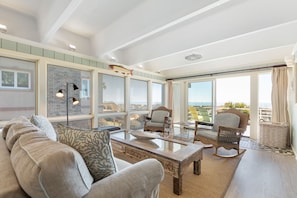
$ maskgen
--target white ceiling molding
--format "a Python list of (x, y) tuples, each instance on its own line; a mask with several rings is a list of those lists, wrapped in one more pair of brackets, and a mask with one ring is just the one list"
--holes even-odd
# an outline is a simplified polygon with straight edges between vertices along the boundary
[(55, 35), (55, 33), (59, 30), (78, 7), (82, 1), (83, 0), (70, 0), (70, 2), (63, 1), (59, 0), (53, 0), (55, 1), (46, 2), (47, 5), (43, 5), (43, 9), (40, 13), (39, 21), (40, 33), (41, 42), (46, 43), (50, 41)]

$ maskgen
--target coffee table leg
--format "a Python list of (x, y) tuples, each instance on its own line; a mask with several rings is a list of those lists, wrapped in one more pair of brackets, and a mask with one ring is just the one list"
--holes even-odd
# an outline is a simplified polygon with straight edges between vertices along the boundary
[(194, 163), (193, 166), (193, 173), (197, 175), (200, 175), (201, 173), (201, 160), (196, 161), (192, 162)]
[(180, 195), (182, 192), (182, 176), (178, 176), (180, 177), (178, 178), (173, 177), (173, 192), (178, 195)]

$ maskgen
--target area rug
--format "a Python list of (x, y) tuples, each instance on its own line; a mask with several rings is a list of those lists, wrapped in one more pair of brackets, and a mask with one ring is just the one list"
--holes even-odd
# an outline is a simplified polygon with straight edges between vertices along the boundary
[[(183, 191), (181, 195), (175, 195), (173, 192), (173, 180), (172, 176), (165, 174), (165, 177), (160, 186), (160, 198), (173, 198), (177, 197), (182, 198), (202, 198), (206, 197), (211, 198), (218, 198), (223, 197), (226, 192), (231, 181), (234, 173), (241, 159), (244, 154), (234, 158), (221, 158), (213, 155), (213, 148), (208, 148), (203, 150), (203, 159), (201, 165), (201, 175), (193, 175), (193, 166), (192, 164), (188, 167), (183, 176), (183, 185), (182, 189)], [(136, 161), (122, 154), (116, 153), (115, 152), (115, 156), (133, 163)], [(224, 152), (223, 150), (218, 152)]]

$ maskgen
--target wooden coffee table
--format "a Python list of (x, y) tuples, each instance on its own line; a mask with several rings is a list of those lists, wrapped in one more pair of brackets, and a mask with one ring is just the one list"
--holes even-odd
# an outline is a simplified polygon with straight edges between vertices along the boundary
[(193, 173), (199, 176), (201, 172), (201, 168), (202, 152), (203, 146), (181, 141), (163, 137), (160, 137), (152, 139), (138, 139), (126, 132), (116, 132), (111, 134), (111, 140), (113, 148), (114, 149), (123, 153), (128, 156), (141, 160), (149, 158), (154, 158), (160, 161), (162, 164), (166, 173), (168, 173), (173, 176), (173, 192), (179, 196), (182, 192), (182, 177), (186, 168), (193, 162)]

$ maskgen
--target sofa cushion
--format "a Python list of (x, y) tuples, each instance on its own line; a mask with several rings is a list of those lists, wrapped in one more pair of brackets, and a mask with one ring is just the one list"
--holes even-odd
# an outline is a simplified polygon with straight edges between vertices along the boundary
[(24, 116), (18, 116), (20, 117), (16, 117), (12, 119), (8, 122), (6, 124), (3, 128), (2, 131), (2, 136), (5, 140), (8, 132), (9, 127), (10, 128), (12, 124), (24, 122), (28, 122), (29, 120)]
[(39, 128), (46, 133), (47, 136), (51, 139), (55, 141), (57, 141), (57, 135), (50, 121), (45, 117), (41, 115), (32, 115), (30, 121)]
[(40, 129), (35, 126), (28, 120), (29, 121), (20, 122), (12, 124), (8, 130), (6, 137), (6, 142), (7, 148), (8, 148), (10, 152), (15, 143), (21, 135), (28, 133), (35, 132), (41, 132)]
[(17, 198), (24, 197), (28, 197), (19, 184), (10, 160), (10, 153), (8, 149), (7, 148), (5, 141), (2, 137), (2, 132), (0, 132), (0, 154), (1, 158), (0, 163), (0, 173), (1, 177), (0, 182), (0, 197), (3, 198), (12, 197)]
[(217, 132), (220, 125), (221, 126), (237, 128), (239, 127), (240, 119), (241, 118), (237, 115), (232, 113), (218, 113), (220, 114), (216, 114), (214, 120), (213, 131)]
[(95, 181), (102, 179), (116, 172), (117, 168), (115, 163), (110, 141), (110, 135), (108, 131), (100, 131), (85, 130), (71, 127), (67, 127), (59, 123), (57, 127), (58, 140), (62, 143), (66, 144), (72, 147), (78, 151), (82, 156), (86, 163)]
[(28, 133), (21, 136), (15, 144), (11, 152), (11, 161), (17, 177), (20, 184), (26, 193), (32, 197), (81, 197), (87, 194), (91, 187), (93, 180), (80, 154), (72, 148), (66, 145), (49, 139), (45, 133), (39, 132), (41, 133)]

